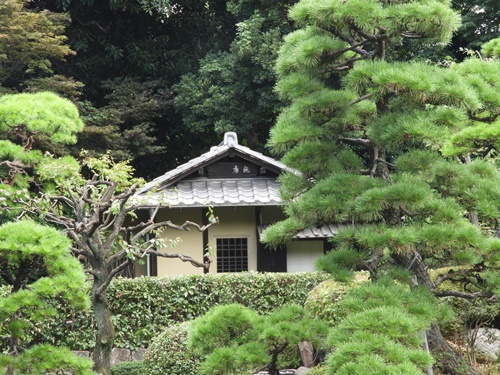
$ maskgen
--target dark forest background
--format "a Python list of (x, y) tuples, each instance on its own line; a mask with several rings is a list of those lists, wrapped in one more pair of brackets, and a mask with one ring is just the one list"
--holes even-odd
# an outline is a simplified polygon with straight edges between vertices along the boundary
[[(268, 153), (265, 148), (270, 128), (283, 105), (273, 90), (275, 79), (273, 71), (274, 61), (284, 36), (295, 28), (287, 17), (287, 10), (295, 0), (213, 0), (209, 1), (189, 0), (7, 0), (0, 8), (1, 27), (3, 36), (0, 40), (0, 88), (2, 93), (53, 91), (72, 100), (79, 109), (86, 126), (76, 145), (56, 149), (41, 142), (34, 146), (59, 155), (70, 153), (77, 156), (82, 148), (99, 155), (109, 150), (116, 160), (130, 159), (139, 177), (153, 178), (218, 144), (226, 131), (237, 131), (241, 142), (257, 150)], [(499, 36), (500, 1), (495, 0), (453, 0), (453, 6), (463, 15), (463, 26), (447, 46), (424, 45), (419, 42), (402, 44), (391, 58), (397, 60), (419, 59), (441, 64), (451, 64), (477, 52), (482, 43)], [(39, 36), (41, 27), (28, 27), (24, 24), (35, 15), (42, 26), (45, 19), (50, 21), (52, 36), (60, 38), (60, 50), (54, 50), (53, 41)]]

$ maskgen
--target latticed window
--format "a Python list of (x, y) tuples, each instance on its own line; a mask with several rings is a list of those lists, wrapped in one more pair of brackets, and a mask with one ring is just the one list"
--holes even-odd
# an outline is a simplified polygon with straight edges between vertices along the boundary
[(217, 245), (217, 272), (237, 272), (248, 271), (248, 243), (247, 238), (219, 238), (216, 243)]

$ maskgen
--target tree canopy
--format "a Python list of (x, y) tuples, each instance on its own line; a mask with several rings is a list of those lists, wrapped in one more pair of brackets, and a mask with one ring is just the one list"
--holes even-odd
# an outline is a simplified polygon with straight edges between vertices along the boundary
[[(31, 9), (26, 0), (5, 0), (0, 5), (0, 84), (2, 91), (17, 90), (21, 88), (43, 86), (47, 79), (54, 74), (54, 64), (64, 60), (74, 53), (67, 44), (68, 37), (64, 33), (69, 20), (66, 14), (38, 9)], [(62, 76), (57, 76), (53, 88), (61, 89), (65, 86), (71, 86), (75, 87), (75, 83), (69, 79)]]
[[(282, 193), (288, 203), (286, 207), (287, 219), (268, 228), (263, 237), (270, 244), (280, 244), (307, 226), (336, 222), (352, 224), (332, 239), (335, 248), (319, 264), (320, 268), (330, 271), (336, 278), (348, 277), (350, 271), (361, 268), (369, 270), (373, 280), (394, 267), (398, 275), (407, 273), (416, 277), (416, 282), (433, 290), (444, 280), (460, 277), (475, 288), (450, 294), (471, 298), (479, 296), (491, 297), (500, 291), (498, 274), (500, 241), (483, 233), (478, 223), (497, 226), (500, 176), (494, 163), (498, 109), (498, 62), (473, 59), (446, 68), (424, 62), (387, 60), (390, 50), (406, 38), (419, 39), (429, 44), (444, 45), (460, 25), (460, 16), (451, 9), (449, 1), (336, 1), (317, 2), (303, 0), (290, 9), (290, 16), (301, 28), (287, 36), (276, 63), (278, 76), (277, 91), (288, 106), (281, 112), (271, 134), (269, 144), (285, 163), (301, 173), (284, 175)], [(436, 280), (430, 280), (426, 267), (457, 266)], [(433, 328), (430, 340), (436, 352), (450, 349)], [(437, 365), (452, 373), (460, 366), (441, 362)]]
[(37, 322), (56, 315), (57, 311), (51, 303), (51, 299), (58, 299), (76, 308), (87, 308), (89, 300), (85, 292), (85, 277), (81, 266), (77, 259), (72, 256), (69, 250), (70, 240), (53, 228), (47, 227), (28, 220), (17, 221), (0, 225), (0, 276), (2, 284), (10, 286), (10, 293), (0, 298), (0, 315), (2, 339), (8, 343), (9, 353), (0, 354), (0, 368), (6, 369), (7, 374), (26, 373), (42, 373), (46, 371), (71, 371), (76, 375), (91, 375), (91, 361), (77, 357), (66, 348), (59, 348), (43, 343), (33, 342), (30, 331), (34, 329), (29, 322)]
[(190, 132), (220, 135), (227, 131), (235, 131), (251, 148), (262, 149), (268, 136), (268, 132), (282, 105), (273, 89), (275, 81), (273, 66), (284, 35), (293, 29), (286, 15), (286, 8), (296, 1), (266, 1), (265, 5), (261, 2), (254, 2), (251, 7), (241, 2), (228, 2), (228, 8), (236, 19), (236, 34), (229, 49), (208, 54), (200, 62), (200, 66), (197, 72), (184, 74), (179, 83), (173, 88), (176, 92), (175, 104), (182, 112), (182, 121)]

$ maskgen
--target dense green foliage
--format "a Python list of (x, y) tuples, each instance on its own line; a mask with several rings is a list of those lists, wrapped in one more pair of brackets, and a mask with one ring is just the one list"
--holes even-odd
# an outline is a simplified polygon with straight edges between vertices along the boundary
[[(15, 197), (27, 200), (27, 191), (40, 192), (49, 180), (47, 175), (56, 170), (59, 179), (64, 179), (79, 171), (76, 161), (71, 158), (55, 159), (50, 155), (44, 155), (38, 150), (33, 148), (35, 140), (43, 145), (45, 150), (54, 151), (60, 145), (75, 143), (77, 133), (83, 129), (83, 123), (74, 104), (68, 100), (49, 92), (32, 93), (5, 95), (0, 97), (0, 147), (0, 206), (4, 209), (9, 209), (16, 205)], [(41, 177), (44, 172), (47, 177)]]
[[(73, 76), (84, 84), (79, 102), (84, 121), (89, 124), (79, 141), (76, 152), (82, 147), (91, 149), (100, 155), (110, 149), (117, 160), (131, 159), (141, 176), (155, 176), (176, 165), (177, 161), (197, 154), (201, 145), (212, 146), (210, 139), (187, 132), (178, 113), (174, 107), (172, 86), (179, 81), (181, 75), (197, 69), (198, 61), (208, 53), (227, 49), (235, 33), (235, 20), (226, 8), (226, 0), (204, 2), (189, 0), (171, 1), (139, 1), (135, 0), (113, 1), (62, 0), (54, 1), (36, 0), (33, 6), (57, 12), (66, 12), (71, 20), (66, 32), (75, 55), (58, 68), (63, 74)], [(160, 164), (165, 166), (161, 171), (156, 170)], [(153, 157), (158, 163), (149, 163)]]
[(228, 2), (228, 10), (236, 17), (236, 35), (229, 49), (209, 54), (200, 61), (198, 72), (185, 74), (174, 88), (177, 93), (175, 100), (176, 105), (182, 112), (184, 125), (192, 132), (208, 134), (216, 133), (220, 136), (227, 131), (236, 131), (244, 143), (255, 149), (261, 149), (267, 139), (269, 129), (274, 122), (282, 104), (273, 90), (275, 81), (273, 66), (284, 35), (293, 30), (286, 16), (287, 7), (296, 2), (292, 1), (256, 1), (251, 4), (244, 2)]
[(345, 293), (350, 289), (355, 288), (368, 281), (368, 274), (361, 272), (356, 274), (354, 279), (352, 281), (342, 282), (331, 279), (322, 282), (312, 289), (308, 295), (304, 305), (304, 307), (316, 317), (328, 323), (333, 326), (338, 322), (340, 318), (344, 317), (345, 312), (341, 312), (341, 301), (343, 298)]
[[(456, 54), (460, 55), (462, 51), (462, 57), (468, 55), (468, 52), (478, 51), (483, 43), (487, 42), (492, 39), (500, 37), (500, 3), (495, 0), (452, 0), (453, 8), (460, 12), (463, 20), (462, 25), (454, 37), (451, 46)], [(461, 48), (466, 50), (459, 50)]]
[[(49, 77), (53, 74), (53, 63), (62, 60), (67, 56), (73, 53), (66, 43), (68, 38), (64, 35), (65, 27), (69, 20), (65, 14), (29, 9), (29, 2), (25, 0), (5, 0), (0, 3), (0, 32), (2, 36), (0, 40), (0, 91), (6, 91), (10, 88), (27, 87), (33, 87), (44, 82), (44, 78)], [(60, 84), (55, 86), (71, 85), (69, 80), (59, 76), (56, 81)]]
[(74, 371), (73, 374), (86, 375), (93, 374), (90, 361), (74, 356), (67, 348), (60, 348), (49, 345), (42, 339), (36, 339), (33, 327), (47, 319), (56, 319), (62, 324), (59, 305), (72, 306), (76, 311), (87, 308), (89, 303), (85, 290), (83, 269), (79, 263), (69, 252), (70, 241), (53, 228), (42, 226), (26, 219), (15, 223), (8, 223), (0, 226), (0, 276), (3, 284), (9, 285), (6, 293), (0, 298), (0, 332), (2, 332), (1, 346), (6, 350), (0, 356), (0, 367), (10, 374), (41, 373), (45, 371)]
[(111, 374), (114, 375), (130, 375), (151, 374), (148, 372), (144, 372), (144, 362), (142, 361), (128, 361), (130, 362), (125, 362), (115, 365), (111, 367)]
[(326, 324), (320, 320), (314, 318), (302, 307), (295, 305), (283, 305), (267, 315), (261, 316), (251, 309), (242, 305), (233, 303), (214, 307), (204, 315), (194, 320), (191, 324), (189, 336), (189, 347), (204, 357), (199, 370), (200, 374), (215, 375), (253, 373), (265, 367), (270, 375), (279, 375), (279, 369), (284, 367), (296, 367), (280, 360), (287, 349), (297, 349), (299, 343), (305, 341), (311, 341), (317, 348), (321, 348), (326, 336)]
[[(495, 165), (500, 114), (500, 61), (472, 59), (445, 67), (417, 61), (395, 61), (390, 52), (398, 48), (402, 39), (418, 39), (430, 45), (447, 43), (460, 24), (460, 16), (451, 9), (449, 1), (347, 1), (333, 0), (320, 2), (302, 0), (290, 10), (290, 16), (301, 28), (287, 36), (276, 63), (277, 89), (282, 99), (288, 102), (271, 133), (269, 144), (286, 164), (294, 166), (301, 173), (284, 175), (282, 193), (287, 202), (287, 219), (268, 228), (262, 237), (270, 244), (282, 243), (304, 228), (330, 222), (354, 223), (333, 238), (334, 248), (318, 265), (338, 279), (347, 279), (354, 270), (367, 269), (375, 280), (388, 271), (400, 280), (426, 286), (438, 296), (452, 295), (471, 298), (492, 296), (500, 291), (500, 241), (481, 230), (480, 223), (497, 227), (500, 207), (500, 174)], [(435, 354), (447, 352), (446, 360), (437, 362), (442, 371), (453, 374), (461, 371), (460, 359), (442, 337), (437, 326), (431, 326), (431, 346)], [(453, 277), (474, 285), (474, 290), (437, 291), (436, 286)], [(454, 266), (447, 274), (430, 279), (427, 267)]]
[[(292, 10), (293, 21), (286, 20), (286, 7), (295, 2), (224, 0), (205, 2), (183, 0), (173, 3), (167, 0), (32, 0), (5, 0), (0, 6), (0, 91), (55, 91), (77, 102), (86, 125), (77, 145), (68, 147), (82, 124), (69, 103), (49, 109), (54, 97), (2, 96), (7, 109), (0, 110), (4, 125), (2, 138), (19, 136), (22, 145), (0, 140), (2, 200), (25, 198), (26, 192), (16, 188), (38, 188), (31, 178), (43, 175), (45, 187), (52, 188), (50, 173), (60, 171), (59, 179), (79, 173), (73, 161), (66, 170), (53, 159), (48, 161), (40, 151), (78, 154), (82, 146), (98, 154), (110, 148), (117, 159), (133, 159), (141, 175), (155, 176), (220, 140), (213, 133), (236, 129), (251, 147), (260, 147), (277, 112), (285, 104), (294, 103), (281, 114), (272, 142), (277, 151), (289, 151), (284, 160), (304, 172), (303, 179), (286, 175), (284, 196), (294, 203), (287, 209), (292, 219), (273, 228), (275, 239), (306, 226), (333, 220), (369, 223), (361, 230), (348, 231), (336, 238), (339, 249), (321, 264), (323, 268), (341, 277), (350, 276), (343, 266), (368, 267), (376, 278), (377, 267), (396, 257), (405, 268), (412, 263), (403, 250), (417, 250), (431, 267), (442, 263), (471, 265), (465, 279), (475, 289), (459, 292), (487, 296), (498, 290), (498, 244), (485, 238), (462, 217), (465, 212), (474, 224), (498, 225), (498, 174), (489, 162), (495, 160), (498, 143), (497, 62), (473, 60), (444, 69), (416, 63), (410, 66), (388, 65), (382, 60), (410, 59), (446, 41), (453, 30), (457, 30), (458, 18), (447, 8), (452, 1), (382, 1), (302, 2)], [(498, 31), (496, 0), (454, 1), (454, 5), (465, 19), (452, 47), (474, 48)], [(280, 98), (271, 90), (275, 78), (271, 68), (283, 35), (289, 31), (292, 23), (310, 26), (288, 38), (278, 64)], [(45, 116), (44, 108), (59, 116), (41, 126), (46, 135), (33, 144), (32, 114)], [(485, 46), (484, 56), (498, 57), (497, 41)], [(408, 40), (417, 40), (418, 51), (408, 48)], [(297, 192), (307, 191), (303, 200), (295, 200)], [(356, 64), (359, 59), (371, 60), (374, 56), (380, 60)], [(452, 276), (443, 275), (431, 281), (435, 283)], [(420, 274), (420, 283), (431, 282)], [(412, 185), (416, 190), (409, 193), (405, 187)], [(85, 87), (66, 76), (85, 83)], [(53, 141), (65, 141), (55, 147)]]
[[(139, 0), (101, 1), (73, 0), (37, 1), (9, 0), (3, 2), (0, 11), (3, 38), (0, 47), (0, 76), (9, 77), (1, 82), (4, 91), (54, 91), (77, 102), (86, 125), (76, 147), (65, 147), (64, 151), (77, 155), (82, 147), (101, 154), (111, 149), (116, 160), (131, 159), (142, 176), (154, 177), (176, 165), (181, 161), (198, 154), (200, 148), (207, 148), (220, 140), (220, 131), (235, 130), (252, 147), (262, 149), (269, 130), (283, 104), (272, 90), (276, 79), (272, 67), (283, 35), (291, 31), (292, 22), (287, 17), (287, 10), (296, 0), (278, 1), (219, 0), (208, 3), (196, 1)], [(454, 1), (453, 6), (463, 15), (464, 21), (451, 46), (442, 53), (436, 53), (431, 44), (414, 39), (398, 38), (393, 57), (443, 59), (445, 55), (456, 56), (461, 54), (459, 47), (477, 49), (479, 44), (498, 34), (496, 17), (498, 6), (495, 0)]]
[(431, 355), (422, 348), (423, 344), (422, 332), (430, 328), (431, 324), (438, 318), (439, 310), (435, 297), (425, 288), (416, 289), (412, 291), (402, 286), (385, 281), (374, 283), (365, 283), (358, 288), (350, 289), (340, 303), (345, 313), (345, 317), (331, 331), (328, 338), (330, 344), (334, 349), (327, 359), (327, 369), (326, 374), (350, 374), (354, 373), (379, 375), (394, 374), (421, 375), (433, 362)]
[(197, 374), (202, 358), (202, 357), (194, 353), (188, 346), (188, 338), (190, 322), (185, 322), (173, 324), (169, 326), (159, 335), (152, 340), (145, 357), (143, 371), (149, 375), (162, 375), (166, 374), (173, 375)]
[[(310, 290), (329, 277), (325, 274), (316, 273), (294, 274), (273, 274), (244, 273), (240, 274), (213, 274), (163, 278), (114, 279), (107, 292), (110, 303), (116, 330), (115, 346), (125, 348), (147, 348), (151, 340), (164, 328), (174, 323), (188, 321), (204, 314), (213, 306), (237, 302), (257, 311), (261, 314), (267, 313), (284, 304), (303, 304)], [(90, 309), (82, 312), (55, 301), (62, 318), (48, 318), (41, 322), (36, 323), (32, 333), (40, 340), (57, 345), (64, 345), (76, 350), (88, 350), (94, 346), (94, 334), (95, 326)]]
[(18, 127), (22, 127), (28, 137), (32, 137), (35, 133), (40, 139), (42, 135), (49, 139), (51, 143), (58, 144), (74, 144), (77, 140), (75, 135), (83, 130), (83, 123), (79, 116), (78, 110), (70, 101), (50, 92), (41, 92), (33, 94), (28, 93), (24, 94), (4, 95), (0, 97), (0, 131), (6, 133), (18, 131)]

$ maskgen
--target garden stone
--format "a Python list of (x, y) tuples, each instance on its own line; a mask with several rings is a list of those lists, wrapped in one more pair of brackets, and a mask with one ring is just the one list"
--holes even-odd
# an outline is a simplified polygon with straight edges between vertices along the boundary
[(312, 343), (309, 341), (303, 341), (298, 344), (299, 349), (302, 362), (303, 366), (307, 368), (308, 368), (314, 365), (314, 351)]
[(500, 352), (500, 330), (493, 328), (479, 328), (475, 345), (475, 349), (479, 352), (488, 356), (494, 359), (494, 360), (498, 360)]
[(131, 356), (131, 360), (134, 361), (139, 361), (144, 359), (147, 349), (136, 349), (138, 350), (132, 351)]
[(76, 356), (81, 357), (90, 358), (90, 352), (88, 351), (72, 351)]
[(111, 359), (111, 364), (112, 366), (120, 363), (125, 362), (130, 360), (131, 356), (130, 350), (128, 349), (113, 348), (112, 350)]
[(304, 375), (308, 373), (310, 369), (310, 368), (302, 366), (303, 367), (298, 368), (295, 373), (295, 375)]

